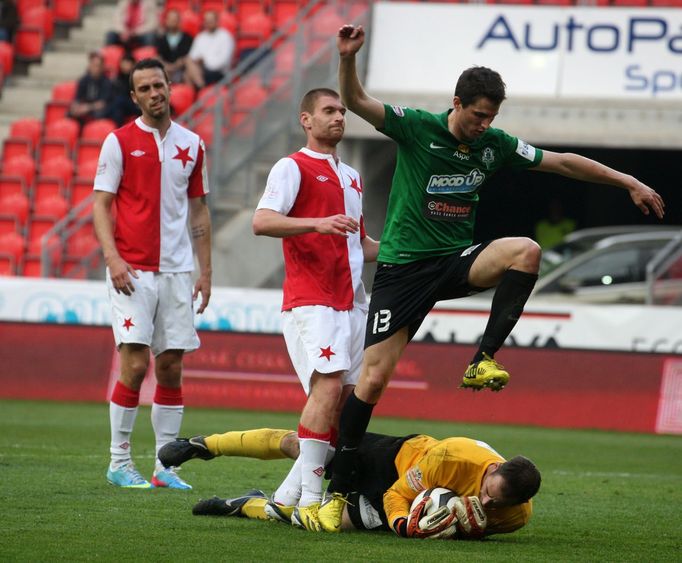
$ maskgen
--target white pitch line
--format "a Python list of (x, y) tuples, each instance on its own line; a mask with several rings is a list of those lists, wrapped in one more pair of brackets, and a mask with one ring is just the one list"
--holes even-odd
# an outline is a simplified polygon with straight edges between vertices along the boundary
[(556, 475), (584, 477), (601, 477), (622, 478), (631, 479), (654, 478), (665, 478), (682, 479), (682, 474), (668, 474), (670, 473), (660, 474), (632, 473), (628, 472), (603, 472), (581, 471), (557, 470), (552, 470), (551, 473)]

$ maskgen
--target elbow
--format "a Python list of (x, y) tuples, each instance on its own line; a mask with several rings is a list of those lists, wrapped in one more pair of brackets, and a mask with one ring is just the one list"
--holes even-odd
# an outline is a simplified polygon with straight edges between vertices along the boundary
[(256, 216), (252, 221), (252, 226), (253, 234), (256, 236), (261, 236), (266, 233), (264, 233), (264, 226), (261, 221), (260, 222)]

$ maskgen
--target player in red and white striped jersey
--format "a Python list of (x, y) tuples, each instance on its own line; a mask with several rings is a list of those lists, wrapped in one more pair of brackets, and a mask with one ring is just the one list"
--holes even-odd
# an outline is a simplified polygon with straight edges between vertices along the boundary
[[(143, 112), (141, 117), (110, 134), (103, 143), (94, 185), (95, 195), (93, 214), (96, 233), (101, 245), (107, 268), (106, 278), (112, 310), (112, 327), (120, 355), (121, 373), (112, 393), (110, 405), (111, 439), (111, 461), (107, 474), (108, 481), (117, 486), (133, 488), (167, 487), (184, 489), (191, 488), (171, 469), (166, 469), (157, 461), (151, 483), (143, 478), (132, 463), (130, 441), (139, 403), (139, 391), (150, 361), (150, 348), (155, 357), (156, 388), (152, 408), (152, 423), (156, 437), (156, 450), (178, 436), (183, 415), (182, 382), (182, 360), (184, 352), (194, 350), (200, 346), (193, 319), (193, 302), (201, 293), (201, 303), (196, 311), (201, 314), (208, 304), (211, 291), (211, 223), (206, 198), (208, 191), (204, 144), (196, 134), (171, 121), (169, 104), (170, 86), (162, 64), (155, 59), (143, 59), (131, 71), (131, 97)], [(198, 278), (192, 286), (193, 246), (200, 269)], [(192, 241), (187, 227), (188, 217)]]
[(367, 301), (361, 277), (363, 262), (376, 260), (379, 243), (365, 234), (362, 212), (362, 181), (357, 171), (340, 161), (335, 148), (343, 137), (346, 109), (336, 91), (321, 88), (309, 91), (301, 100), (300, 121), (308, 143), (299, 151), (280, 160), (273, 166), (253, 220), (254, 234), (282, 238), (285, 266), (283, 293), (283, 331), (290, 357), (308, 397), (298, 426), (301, 454), (288, 476), (273, 496), (273, 510), (292, 518), (294, 524), (313, 530), (320, 529), (315, 514), (321, 500), (324, 467), (333, 451), (338, 420), (338, 410), (357, 380), (364, 342)]

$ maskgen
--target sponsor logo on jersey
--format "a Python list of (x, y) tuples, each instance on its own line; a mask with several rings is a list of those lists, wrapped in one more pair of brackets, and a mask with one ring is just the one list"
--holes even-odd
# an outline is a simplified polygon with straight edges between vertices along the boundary
[(399, 117), (404, 117), (405, 113), (404, 112), (404, 107), (392, 105), (391, 108), (395, 115)]
[(473, 208), (473, 204), (468, 202), (447, 201), (439, 198), (427, 197), (424, 201), (423, 213), (426, 218), (432, 220), (455, 222), (467, 220), (471, 218)]
[(426, 193), (435, 194), (462, 193), (474, 192), (484, 181), (486, 175), (477, 169), (474, 169), (467, 174), (441, 175), (432, 175), (429, 179), (426, 189)]
[(453, 156), (461, 160), (468, 160), (472, 157), (469, 154), (463, 153), (458, 150), (453, 153)]
[(443, 149), (447, 148), (447, 147), (435, 144), (436, 143), (431, 142), (429, 146), (432, 149)]
[(536, 150), (533, 146), (522, 140), (518, 139), (517, 147), (515, 152), (522, 157), (532, 162), (533, 162), (535, 158)]
[(495, 159), (495, 155), (493, 149), (489, 147), (485, 147), (482, 152), (482, 156), (481, 158), (483, 163), (489, 170)]
[(321, 175), (318, 175), (316, 178), (317, 180), (321, 182), (325, 182), (329, 180), (329, 178), (325, 176)]
[(139, 150), (140, 149), (133, 151), (129, 154), (134, 157), (140, 157), (146, 154), (145, 151)]

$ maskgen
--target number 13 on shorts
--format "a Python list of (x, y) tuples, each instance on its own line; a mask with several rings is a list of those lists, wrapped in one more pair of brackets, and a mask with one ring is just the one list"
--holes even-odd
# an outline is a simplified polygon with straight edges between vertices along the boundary
[(391, 311), (388, 309), (382, 309), (377, 312), (374, 315), (372, 333), (375, 334), (382, 333), (388, 331), (390, 327)]

